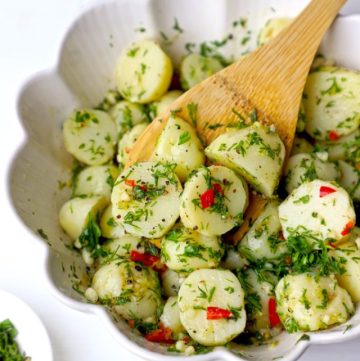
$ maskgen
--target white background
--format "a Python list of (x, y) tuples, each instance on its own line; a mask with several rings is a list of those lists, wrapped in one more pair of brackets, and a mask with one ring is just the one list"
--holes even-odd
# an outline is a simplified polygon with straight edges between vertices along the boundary
[[(15, 151), (22, 142), (24, 134), (16, 115), (16, 98), (19, 88), (26, 78), (41, 70), (53, 67), (56, 63), (56, 57), (64, 32), (80, 11), (92, 1), (86, 0), (0, 0), (0, 180), (1, 184), (0, 193), (0, 288), (13, 293), (29, 304), (42, 319), (49, 333), (52, 343), (55, 361), (92, 361), (139, 360), (121, 348), (95, 316), (81, 313), (68, 308), (52, 297), (41, 281), (40, 269), (37, 265), (37, 253), (41, 251), (36, 244), (30, 241), (25, 229), (21, 226), (9, 203), (7, 192), (7, 170)], [(360, 361), (360, 338), (350, 342), (334, 345), (313, 346), (301, 357), (301, 361)], [(360, 0), (355, 0), (351, 3), (360, 11)]]

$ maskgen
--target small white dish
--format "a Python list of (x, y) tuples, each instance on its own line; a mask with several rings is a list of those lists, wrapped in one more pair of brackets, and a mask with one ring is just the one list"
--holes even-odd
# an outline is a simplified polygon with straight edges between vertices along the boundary
[(31, 361), (53, 361), (53, 355), (50, 340), (46, 330), (41, 320), (29, 306), (21, 300), (10, 293), (0, 290), (0, 322), (9, 319), (17, 330), (18, 332), (16, 339), (21, 351), (31, 358)]

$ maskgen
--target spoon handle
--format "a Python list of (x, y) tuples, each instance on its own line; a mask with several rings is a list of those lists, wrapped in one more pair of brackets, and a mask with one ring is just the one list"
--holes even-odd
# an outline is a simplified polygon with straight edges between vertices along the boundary
[[(233, 75), (244, 73), (244, 69), (248, 69), (248, 77), (235, 80), (238, 89), (246, 89), (245, 94), (261, 112), (267, 116), (269, 122), (276, 125), (278, 131), (284, 142), (288, 152), (291, 147), (295, 130), (297, 117), (303, 90), (309, 70), (322, 38), (346, 0), (312, 0), (299, 16), (283, 31), (271, 41), (253, 53), (251, 57), (246, 58), (225, 69), (223, 76), (228, 76), (227, 72), (231, 71)], [(261, 84), (261, 91), (258, 90)]]

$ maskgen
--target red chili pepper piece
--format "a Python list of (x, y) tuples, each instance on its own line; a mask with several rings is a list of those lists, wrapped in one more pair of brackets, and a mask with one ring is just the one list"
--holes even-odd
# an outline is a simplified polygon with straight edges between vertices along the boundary
[(129, 326), (129, 327), (133, 329), (135, 326), (135, 320), (132, 319), (127, 321)]
[(138, 185), (138, 186), (142, 191), (147, 192), (147, 186), (145, 185)]
[(135, 184), (135, 180), (131, 179), (125, 179), (125, 184), (131, 187), (134, 187), (136, 183)]
[(159, 257), (149, 254), (145, 253), (141, 253), (137, 251), (133, 250), (130, 255), (130, 259), (135, 262), (140, 262), (144, 264), (146, 266), (150, 267), (152, 266), (159, 261)]
[(342, 236), (346, 236), (347, 235), (351, 232), (352, 228), (354, 228), (355, 225), (355, 221), (352, 220), (348, 222), (345, 226), (342, 232), (341, 233)]
[(213, 189), (214, 189), (216, 193), (221, 194), (223, 194), (223, 190), (220, 184), (216, 183), (213, 184)]
[(337, 133), (336, 131), (330, 131), (329, 134), (329, 138), (331, 141), (335, 141), (339, 139), (340, 137)]
[(214, 193), (214, 189), (212, 188), (207, 190), (200, 196), (201, 204), (202, 208), (205, 209), (211, 207), (214, 203), (215, 198)]
[(167, 264), (164, 264), (158, 261), (158, 262), (153, 265), (152, 267), (155, 271), (160, 273), (161, 274), (165, 272), (168, 268), (166, 265)]
[(334, 243), (330, 242), (327, 243), (331, 248), (336, 249), (337, 247)]
[(324, 197), (332, 193), (336, 192), (336, 189), (326, 186), (321, 186), (320, 189), (320, 198)]
[(280, 319), (276, 311), (276, 302), (275, 298), (270, 298), (268, 302), (268, 303), (269, 323), (271, 328), (275, 327), (281, 323)]
[(223, 319), (227, 319), (233, 316), (232, 312), (226, 309), (224, 309), (217, 307), (207, 307), (207, 320), (214, 320)]
[(155, 330), (154, 330), (144, 336), (149, 341), (153, 342), (169, 344), (173, 344), (174, 342), (173, 338), (172, 337), (172, 330), (169, 328), (163, 328)]

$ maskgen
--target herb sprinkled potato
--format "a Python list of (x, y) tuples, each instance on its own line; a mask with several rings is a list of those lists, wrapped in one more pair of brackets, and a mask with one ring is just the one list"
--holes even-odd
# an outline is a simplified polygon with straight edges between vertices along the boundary
[(118, 90), (125, 99), (132, 102), (144, 104), (149, 103), (158, 99), (167, 91), (171, 81), (173, 70), (171, 59), (165, 53), (155, 41), (145, 40), (131, 45), (123, 51), (118, 62), (116, 72), (116, 78)]

